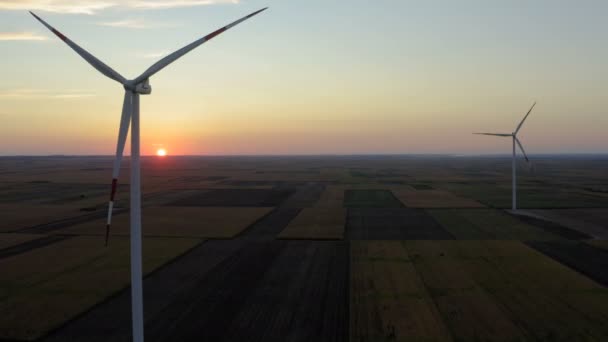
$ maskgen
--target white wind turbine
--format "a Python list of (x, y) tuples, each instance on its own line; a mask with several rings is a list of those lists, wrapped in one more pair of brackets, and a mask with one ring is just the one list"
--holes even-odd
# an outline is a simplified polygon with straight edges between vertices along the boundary
[(536, 104), (536, 101), (532, 106), (519, 124), (516, 129), (513, 133), (473, 133), (480, 135), (486, 135), (504, 137), (511, 137), (512, 139), (512, 190), (512, 210), (517, 210), (516, 182), (516, 144), (518, 145), (527, 163), (531, 166), (531, 163), (520, 141), (517, 137), (518, 132)]
[(108, 210), (106, 233), (106, 246), (107, 243), (121, 161), (128, 131), (131, 123), (131, 164), (130, 201), (131, 281), (133, 340), (137, 342), (143, 341), (143, 307), (142, 284), (141, 218), (140, 163), (140, 124), (139, 95), (147, 95), (151, 93), (149, 78), (173, 62), (197, 47), (229, 29), (267, 9), (263, 8), (209, 34), (178, 50), (163, 58), (151, 66), (139, 76), (132, 80), (128, 80), (65, 36), (36, 15), (30, 11), (33, 16), (96, 69), (109, 78), (118, 82), (124, 87), (125, 91), (112, 177), (111, 194)]

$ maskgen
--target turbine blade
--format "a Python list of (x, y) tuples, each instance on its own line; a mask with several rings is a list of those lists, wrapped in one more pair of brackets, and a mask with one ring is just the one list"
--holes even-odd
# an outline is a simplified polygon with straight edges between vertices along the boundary
[(120, 166), (122, 158), (131, 119), (132, 107), (132, 99), (133, 95), (130, 91), (126, 91), (124, 97), (122, 113), (120, 123), (118, 139), (115, 158), (113, 168), (110, 200), (108, 206), (108, 210), (105, 241), (105, 245), (108, 246), (109, 233), (111, 222), (114, 202), (118, 179), (120, 170)]
[(530, 163), (530, 161), (523, 147), (523, 146), (520, 141), (517, 137), (514, 137), (515, 140), (520, 149), (523, 154), (524, 158), (525, 158), (526, 162)]
[(536, 104), (536, 102), (534, 102), (532, 106), (517, 127), (515, 131), (515, 134), (519, 133), (518, 132), (521, 128), (523, 124), (535, 106)]
[(135, 79), (134, 83), (137, 84), (150, 77), (187, 53), (225, 31), (254, 16), (266, 10), (268, 8), (263, 8), (244, 17), (207, 35), (180, 49), (163, 58), (154, 64), (138, 77)]
[(511, 137), (512, 135), (512, 134), (494, 133), (474, 133), (472, 134), (479, 135), (485, 135), (494, 136), (507, 137)]
[(95, 57), (62, 34), (39, 17), (31, 11), (29, 12), (40, 22), (63, 41), (84, 59), (91, 65), (100, 72), (106, 76), (122, 84), (124, 84), (126, 80), (124, 77), (114, 70)]

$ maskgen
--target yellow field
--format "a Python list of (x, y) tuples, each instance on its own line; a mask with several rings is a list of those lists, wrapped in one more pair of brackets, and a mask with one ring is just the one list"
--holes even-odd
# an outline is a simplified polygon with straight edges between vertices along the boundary
[(482, 204), (474, 200), (458, 196), (450, 192), (443, 190), (419, 190), (397, 189), (392, 189), (393, 193), (405, 206), (413, 208), (480, 208), (484, 207)]
[(351, 241), (351, 275), (350, 284), (351, 288), (350, 305), (350, 341), (447, 341), (451, 340), (449, 332), (442, 319), (430, 295), (427, 291), (404, 247), (399, 241)]
[[(129, 285), (129, 239), (124, 237), (115, 237), (106, 249), (103, 244), (103, 239), (96, 237), (75, 237), (58, 243), (0, 260), (0, 322), (0, 339), (34, 339)], [(165, 238), (145, 238), (143, 242), (144, 253), (143, 257), (144, 273), (148, 273), (203, 241), (199, 239)]]
[(281, 239), (343, 239), (346, 219), (346, 209), (342, 208), (304, 208), (277, 237)]
[[(171, 236), (213, 238), (233, 238), (254, 222), (271, 211), (273, 208), (258, 207), (147, 207), (142, 210), (142, 219), (143, 235), (148, 236)], [(101, 235), (105, 234), (105, 219), (94, 221), (62, 229), (59, 233), (72, 234), (86, 234)], [(111, 231), (112, 235), (129, 235), (129, 215), (125, 213), (114, 217)]]

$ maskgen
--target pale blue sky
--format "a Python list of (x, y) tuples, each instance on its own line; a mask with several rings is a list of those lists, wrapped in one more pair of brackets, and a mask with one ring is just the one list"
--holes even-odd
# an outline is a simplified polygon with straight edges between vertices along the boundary
[[(42, 8), (38, 0), (12, 1), (0, 0), (0, 74), (0, 154), (112, 154), (122, 98), (122, 87), (97, 73), (21, 8), (24, 2), (52, 25), (125, 76), (135, 77), (161, 56), (263, 6), (270, 9), (205, 44), (152, 78), (153, 95), (142, 99), (142, 133), (144, 152), (152, 153), (159, 144), (176, 154), (321, 153), (482, 153), (509, 152), (509, 141), (470, 135), (474, 131), (511, 132), (534, 100), (539, 103), (522, 132), (521, 139), (530, 153), (561, 152), (606, 152), (608, 55), (608, 2), (604, 1), (270, 1), (254, 0), (216, 4), (194, 5), (179, 8), (147, 9), (141, 7), (170, 1), (56, 1), (53, 8)], [(90, 14), (65, 14), (83, 5), (105, 4), (115, 4)], [(28, 35), (48, 40), (20, 40)]]

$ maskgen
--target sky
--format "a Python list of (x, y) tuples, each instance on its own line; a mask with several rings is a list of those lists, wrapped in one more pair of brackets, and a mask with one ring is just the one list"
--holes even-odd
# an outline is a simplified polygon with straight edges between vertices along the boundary
[(32, 10), (54, 27), (127, 78), (135, 78), (157, 60), (208, 33), (267, 5), (270, 9), (237, 26), (194, 50), (151, 78), (152, 95), (141, 97), (141, 153), (151, 154), (164, 147), (170, 155), (433, 153), (477, 154), (510, 152), (511, 142), (504, 138), (476, 136), (471, 132), (512, 132), (534, 101), (539, 102), (518, 135), (528, 153), (608, 153), (608, 63), (608, 1), (572, 1), (552, 0), (472, 1), (346, 0), (83, 0), (0, 0), (0, 155), (110, 155), (114, 153), (124, 90), (121, 85), (100, 74), (26, 12)]

